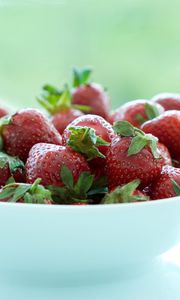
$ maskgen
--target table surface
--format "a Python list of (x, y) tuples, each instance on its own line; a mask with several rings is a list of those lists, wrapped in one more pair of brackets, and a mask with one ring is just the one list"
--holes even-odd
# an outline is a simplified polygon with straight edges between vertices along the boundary
[(24, 286), (5, 282), (3, 278), (0, 279), (0, 298), (4, 300), (42, 300), (60, 300), (58, 299), (67, 300), (85, 300), (102, 300), (131, 300), (129, 299), (138, 300), (180, 300), (180, 244), (175, 247), (163, 255), (160, 260), (145, 272), (143, 272), (137, 276), (126, 279), (117, 280), (112, 282), (108, 282), (95, 285), (77, 286), (52, 287), (47, 286), (39, 287), (38, 283), (34, 286), (30, 285)]

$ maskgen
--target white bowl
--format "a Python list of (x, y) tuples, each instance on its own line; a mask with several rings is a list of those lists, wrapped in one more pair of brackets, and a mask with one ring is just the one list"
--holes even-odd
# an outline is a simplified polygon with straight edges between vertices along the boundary
[(67, 279), (74, 278), (88, 278), (92, 274), (96, 274), (96, 277), (113, 272), (120, 272), (126, 266), (131, 266), (150, 261), (167, 250), (178, 242), (179, 235), (180, 215), (180, 197), (177, 197), (168, 199), (138, 203), (106, 205), (86, 206), (57, 206), (22, 204), (0, 203), (0, 272), (10, 277), (29, 278), (34, 278), (37, 276), (51, 278), (55, 277)]

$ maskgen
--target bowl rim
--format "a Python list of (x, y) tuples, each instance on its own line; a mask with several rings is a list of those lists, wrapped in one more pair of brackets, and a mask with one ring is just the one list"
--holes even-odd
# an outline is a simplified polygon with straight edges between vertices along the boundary
[(180, 201), (180, 196), (176, 196), (176, 197), (167, 198), (163, 199), (153, 200), (139, 202), (108, 204), (87, 205), (69, 205), (61, 204), (63, 205), (57, 204), (59, 205), (38, 204), (19, 203), (7, 202), (0, 202), (0, 211), (2, 207), (3, 208), (10, 209), (14, 208), (19, 209), (26, 209), (27, 207), (33, 209), (38, 210), (38, 209), (66, 211), (81, 211), (88, 210), (93, 212), (95, 210), (107, 210), (107, 209), (111, 210), (116, 208), (116, 210), (123, 209), (123, 208), (148, 207), (163, 206), (168, 204), (172, 202), (172, 203)]

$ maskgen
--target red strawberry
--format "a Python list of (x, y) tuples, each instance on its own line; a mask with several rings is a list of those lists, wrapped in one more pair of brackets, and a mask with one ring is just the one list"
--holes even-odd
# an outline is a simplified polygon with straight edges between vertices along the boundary
[(164, 165), (168, 165), (172, 166), (172, 160), (168, 149), (164, 144), (158, 143), (158, 148), (162, 157), (163, 157), (164, 161)]
[(54, 127), (42, 113), (35, 109), (25, 109), (19, 111), (7, 120), (4, 120), (5, 125), (2, 125), (2, 135), (4, 144), (4, 148), (6, 152), (10, 155), (14, 156), (18, 156), (21, 160), (26, 161), (29, 151), (34, 144), (41, 142), (45, 142), (55, 144), (61, 144), (61, 136)]
[(24, 181), (24, 165), (22, 161), (17, 157), (12, 157), (3, 152), (0, 152), (0, 186), (1, 186), (5, 185), (9, 178), (12, 177), (17, 181), (20, 182)]
[(72, 147), (75, 151), (79, 152), (85, 155), (85, 157), (89, 160), (89, 164), (91, 168), (92, 173), (95, 174), (96, 179), (101, 177), (105, 175), (104, 166), (105, 168), (105, 159), (108, 148), (108, 144), (110, 143), (112, 139), (115, 135), (114, 131), (111, 125), (101, 117), (96, 115), (86, 115), (78, 118), (68, 125), (64, 132), (63, 137), (63, 143), (67, 144)]
[(76, 183), (82, 172), (89, 172), (89, 167), (85, 159), (81, 154), (77, 153), (70, 148), (62, 146), (50, 144), (41, 143), (34, 145), (30, 151), (26, 164), (27, 183), (32, 183), (38, 178), (42, 178), (42, 185), (47, 186), (49, 185), (62, 186), (64, 185), (60, 175), (61, 168), (65, 165), (69, 168), (73, 175), (73, 179)]
[(41, 178), (42, 185), (47, 186), (51, 190), (53, 199), (55, 203), (60, 204), (70, 204), (80, 202), (84, 203), (88, 203), (88, 192), (91, 187), (93, 183), (93, 176), (89, 173), (90, 170), (88, 164), (85, 159), (82, 155), (74, 151), (70, 148), (57, 145), (39, 143), (33, 146), (30, 152), (26, 165), (27, 182), (31, 183), (38, 178)]
[(158, 103), (163, 106), (166, 111), (169, 110), (180, 110), (180, 94), (170, 93), (162, 93), (155, 95), (151, 100), (154, 102)]
[(165, 145), (168, 149), (173, 159), (174, 158), (175, 159), (179, 157), (180, 149), (180, 111), (176, 111), (171, 110), (173, 111), (167, 111), (158, 117), (154, 119), (144, 123), (142, 126), (142, 130), (146, 133), (150, 133), (157, 137), (158, 137), (159, 141)]
[(85, 68), (81, 70), (74, 69), (74, 79), (73, 83), (74, 87), (72, 102), (73, 104), (84, 105), (88, 106), (92, 109), (88, 113), (93, 114), (99, 115), (106, 119), (108, 119), (109, 109), (110, 105), (108, 96), (106, 92), (104, 90), (101, 85), (94, 83), (89, 83), (90, 73), (91, 75), (91, 70), (87, 68)]
[(160, 154), (157, 143), (157, 139), (151, 135), (146, 135), (139, 129), (134, 127), (126, 121), (120, 121), (115, 123), (114, 130), (122, 136), (115, 137), (112, 141), (107, 154), (106, 169), (108, 180), (108, 184), (110, 191), (118, 186), (125, 184), (135, 179), (140, 179), (141, 183), (140, 188), (143, 188), (151, 184), (159, 175), (161, 171), (164, 161)]
[(0, 194), (0, 201), (11, 202), (25, 203), (44, 204), (51, 204), (53, 203), (51, 195), (51, 192), (45, 188), (41, 185), (40, 184), (41, 179), (37, 179), (33, 184), (17, 183), (13, 182), (13, 183), (8, 184), (1, 189)]
[(125, 120), (129, 122), (134, 126), (140, 128), (141, 125), (148, 120), (152, 119), (160, 115), (164, 110), (162, 106), (158, 104), (154, 103), (154, 104), (147, 100), (134, 100), (136, 101), (129, 102), (125, 104), (120, 107), (112, 114), (111, 118), (111, 122), (121, 121)]
[(180, 169), (172, 167), (173, 166), (164, 166), (161, 173), (160, 177), (155, 181), (152, 187), (151, 198), (154, 200), (159, 199), (163, 199), (178, 196), (180, 196)]
[(61, 91), (56, 88), (49, 85), (45, 85), (43, 88), (43, 93), (40, 98), (37, 99), (40, 104), (49, 112), (52, 117), (51, 120), (53, 124), (60, 134), (62, 134), (64, 130), (67, 126), (71, 122), (78, 117), (83, 115), (83, 112), (79, 111), (82, 110), (89, 111), (89, 108), (85, 106), (72, 105), (71, 100), (71, 95), (68, 87), (66, 84), (63, 91)]
[(83, 114), (80, 110), (74, 109), (66, 109), (68, 110), (64, 110), (61, 112), (56, 113), (52, 118), (52, 122), (55, 127), (58, 131), (58, 132), (62, 134), (64, 130), (67, 126), (70, 123), (77, 118), (83, 115)]
[(8, 110), (4, 108), (0, 108), (0, 118), (1, 118), (9, 114)]
[(102, 201), (103, 204), (124, 203), (131, 202), (136, 202), (145, 201), (149, 200), (149, 197), (148, 197), (143, 193), (137, 189), (140, 183), (140, 180), (136, 179), (136, 180), (130, 182), (122, 186), (120, 186), (116, 188), (105, 196)]

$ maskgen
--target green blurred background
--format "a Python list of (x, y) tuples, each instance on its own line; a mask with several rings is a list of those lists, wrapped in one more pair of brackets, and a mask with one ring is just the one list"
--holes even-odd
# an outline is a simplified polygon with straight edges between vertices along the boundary
[(112, 100), (113, 107), (117, 107), (120, 103), (137, 98), (148, 98), (161, 91), (169, 91), (180, 92), (180, 12), (180, 0), (169, 1), (159, 0), (144, 1), (138, 0), (99, 0), (19, 1), (0, 0), (0, 97), (20, 107), (36, 106), (35, 97), (40, 92), (40, 88), (44, 83), (61, 84), (67, 80), (71, 81), (71, 68), (74, 64), (78, 66), (89, 65), (94, 67), (93, 79), (107, 87)]

